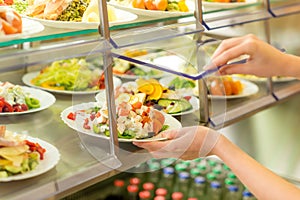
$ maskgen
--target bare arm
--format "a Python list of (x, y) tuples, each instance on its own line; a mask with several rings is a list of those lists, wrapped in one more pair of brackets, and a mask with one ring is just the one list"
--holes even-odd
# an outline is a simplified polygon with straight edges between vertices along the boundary
[(179, 158), (187, 160), (194, 159), (201, 155), (201, 150), (203, 146), (210, 150), (207, 155), (216, 155), (225, 162), (249, 190), (260, 200), (296, 200), (300, 199), (300, 189), (288, 182), (265, 167), (257, 162), (224, 136), (219, 134), (220, 137), (207, 137), (207, 135), (218, 133), (218, 132), (203, 126), (195, 126), (193, 127), (187, 127), (177, 130), (166, 131), (162, 133), (164, 138), (165, 137), (169, 139), (165, 141), (149, 142), (134, 142), (133, 144), (146, 149), (156, 158), (164, 158), (168, 157)]
[(216, 155), (224, 161), (231, 169), (249, 190), (260, 200), (284, 200), (282, 199), (295, 200), (300, 199), (300, 189), (288, 182), (260, 164), (256, 161), (234, 144), (228, 140), (225, 136), (222, 135), (214, 148), (211, 153)]

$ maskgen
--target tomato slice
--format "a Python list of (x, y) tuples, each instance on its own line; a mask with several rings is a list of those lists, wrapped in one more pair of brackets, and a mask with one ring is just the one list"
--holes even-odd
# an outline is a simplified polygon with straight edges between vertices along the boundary
[(76, 114), (72, 112), (70, 112), (67, 116), (67, 118), (74, 121), (76, 118)]

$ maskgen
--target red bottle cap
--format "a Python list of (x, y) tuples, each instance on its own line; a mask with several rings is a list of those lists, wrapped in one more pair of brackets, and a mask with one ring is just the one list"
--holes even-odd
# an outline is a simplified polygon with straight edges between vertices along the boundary
[(183, 198), (183, 194), (180, 192), (174, 192), (172, 195), (172, 199), (175, 200), (181, 200)]
[(117, 179), (114, 181), (114, 185), (118, 187), (123, 187), (125, 184), (123, 180)]
[(167, 189), (163, 188), (157, 188), (155, 192), (156, 195), (161, 196), (166, 196), (167, 194)]
[(143, 189), (146, 190), (153, 190), (154, 188), (154, 184), (150, 182), (147, 182), (143, 184)]
[(130, 184), (135, 185), (141, 184), (140, 183), (140, 179), (136, 177), (132, 177), (134, 178), (130, 178), (130, 182), (129, 180)]
[(135, 193), (138, 192), (139, 189), (137, 185), (128, 185), (127, 187), (127, 191), (131, 193)]
[(165, 196), (156, 196), (155, 195), (154, 200), (166, 200)]
[(139, 195), (140, 199), (147, 199), (151, 197), (151, 195), (149, 191), (144, 190), (140, 192), (139, 191)]

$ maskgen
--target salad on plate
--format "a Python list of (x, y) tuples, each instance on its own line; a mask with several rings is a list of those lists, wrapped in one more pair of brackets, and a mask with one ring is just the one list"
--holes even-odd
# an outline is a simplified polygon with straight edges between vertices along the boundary
[[(133, 81), (122, 84), (121, 86), (115, 89), (115, 97), (117, 102), (121, 99), (127, 102), (134, 102), (139, 101), (144, 105), (148, 107), (152, 107), (165, 113), (172, 115), (179, 115), (184, 114), (191, 112), (195, 109), (193, 104), (191, 103), (192, 97), (183, 93), (179, 93), (176, 91), (163, 86), (158, 80), (154, 79), (144, 79), (140, 78), (133, 82)], [(105, 97), (104, 92), (101, 92), (96, 95), (96, 100), (100, 102), (106, 101)]]
[(15, 85), (9, 82), (0, 82), (0, 113), (24, 112), (32, 109), (36, 109), (41, 107), (40, 101), (29, 93), (24, 90), (20, 85)]
[(42, 147), (39, 143), (33, 142), (29, 140), (24, 136), (8, 131), (7, 131), (5, 126), (1, 125), (0, 128), (0, 179), (5, 178), (16, 175), (21, 174), (34, 170), (39, 164), (41, 160), (44, 160), (44, 156), (46, 149)]
[[(139, 102), (129, 103), (120, 99), (116, 106), (118, 138), (123, 139), (142, 139), (151, 138), (155, 136), (160, 132), (170, 127), (164, 124), (165, 122), (165, 115), (161, 112), (152, 108), (143, 105)], [(79, 126), (79, 130), (83, 130), (83, 132), (89, 132), (100, 135), (110, 136), (108, 114), (108, 109), (105, 103), (91, 102), (92, 103), (78, 105), (76, 108), (68, 109), (62, 114), (64, 120), (67, 120), (76, 123), (77, 128)], [(68, 119), (64, 119), (65, 117)]]
[[(83, 58), (73, 58), (71, 59), (55, 61), (48, 66), (37, 72), (29, 72), (23, 76), (23, 82), (28, 85), (53, 92), (61, 93), (82, 94), (91, 93), (95, 93), (101, 90), (105, 89), (104, 74), (102, 70), (97, 67), (92, 63), (87, 61)], [(121, 84), (121, 80), (119, 78), (113, 77), (114, 85), (117, 86)]]

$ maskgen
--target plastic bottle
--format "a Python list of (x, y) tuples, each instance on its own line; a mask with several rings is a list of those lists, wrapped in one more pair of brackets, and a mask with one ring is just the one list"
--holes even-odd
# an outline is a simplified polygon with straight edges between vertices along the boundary
[(231, 185), (227, 187), (227, 192), (225, 194), (223, 199), (226, 200), (240, 200), (242, 196), (240, 195), (238, 186), (236, 185)]
[(146, 163), (142, 163), (138, 165), (137, 165), (132, 169), (132, 173), (136, 174), (133, 176), (136, 177), (140, 179), (141, 184), (142, 184), (147, 181), (148, 167), (147, 163), (145, 162)]
[(167, 200), (165, 196), (155, 196), (153, 200)]
[(188, 196), (190, 198), (204, 199), (204, 198), (206, 194), (206, 181), (205, 177), (201, 176), (198, 176), (194, 178), (192, 184), (191, 184)]
[(246, 189), (246, 190), (243, 191), (242, 196), (242, 200), (256, 200), (256, 198), (251, 192)]
[(158, 196), (162, 196), (166, 197), (168, 193), (168, 192), (166, 188), (157, 188), (155, 191), (155, 195)]
[(149, 169), (147, 182), (152, 182), (156, 187), (159, 182), (161, 177), (161, 174), (160, 163), (156, 162), (151, 162), (153, 163), (149, 163), (148, 167)]
[(114, 185), (110, 195), (106, 197), (106, 200), (112, 199), (117, 200), (125, 200), (126, 192), (125, 188), (125, 184), (124, 180), (119, 179), (115, 179), (117, 180), (114, 180)]
[(235, 186), (236, 184), (239, 188), (239, 192), (242, 196), (242, 192), (243, 192), (245, 188), (243, 184), (236, 176), (233, 172), (228, 172), (227, 174), (227, 178), (228, 178), (234, 181), (235, 182)]
[(181, 163), (177, 163), (175, 166), (175, 171), (177, 175), (181, 172), (188, 171), (188, 168), (186, 164)]
[(129, 179), (129, 183), (130, 185), (134, 185), (138, 186), (140, 192), (142, 189), (142, 183), (140, 178), (136, 177), (132, 177)]
[(224, 171), (223, 173), (222, 167), (219, 165), (215, 166), (217, 167), (212, 168), (212, 172), (216, 175), (216, 179), (222, 183), (223, 183), (224, 179), (225, 181), (226, 175)]
[(188, 160), (183, 160), (185, 161), (181, 161), (181, 165), (182, 164), (186, 165), (188, 171), (189, 168), (190, 169), (191, 169), (192, 161)]
[(207, 166), (206, 162), (201, 162), (196, 165), (197, 169), (199, 169), (201, 176), (207, 176), (205, 175), (209, 172), (209, 168)]
[(225, 171), (226, 176), (230, 171), (231, 173), (231, 170), (224, 162), (222, 166), (224, 173)]
[(160, 162), (162, 168), (169, 167), (174, 167), (175, 165), (176, 159), (170, 158), (164, 158), (166, 159), (162, 159)]
[(128, 185), (127, 188), (127, 192), (128, 200), (138, 200), (138, 195), (139, 189), (137, 185)]
[(211, 186), (211, 182), (218, 180), (216, 179), (216, 175), (214, 173), (210, 172), (206, 174), (206, 180), (207, 182), (206, 187), (206, 191), (208, 191), (208, 190)]
[(169, 199), (171, 198), (171, 195), (173, 191), (173, 186), (175, 179), (175, 171), (173, 167), (165, 167), (163, 170), (163, 175), (162, 173), (161, 179), (158, 185), (159, 188), (164, 188), (168, 191), (167, 192), (166, 198)]
[(153, 199), (155, 195), (155, 187), (153, 183), (149, 182), (145, 182), (143, 185), (143, 190), (145, 191), (149, 191), (150, 193), (150, 198)]
[(207, 193), (208, 200), (221, 200), (222, 198), (222, 192), (221, 183), (218, 181), (212, 181), (208, 190)]
[(152, 199), (151, 196), (150, 192), (145, 190), (141, 191), (139, 193), (139, 200), (151, 200)]
[(172, 199), (173, 200), (183, 200), (183, 194), (180, 192), (173, 192), (171, 197)]
[(175, 184), (173, 191), (174, 192), (181, 192), (183, 195), (185, 200), (186, 198), (187, 200), (189, 190), (190, 176), (190, 174), (188, 172), (184, 171), (182, 172), (180, 172), (178, 176), (177, 181)]
[(198, 176), (201, 176), (201, 171), (197, 168), (191, 168), (190, 171), (191, 178), (193, 179)]

